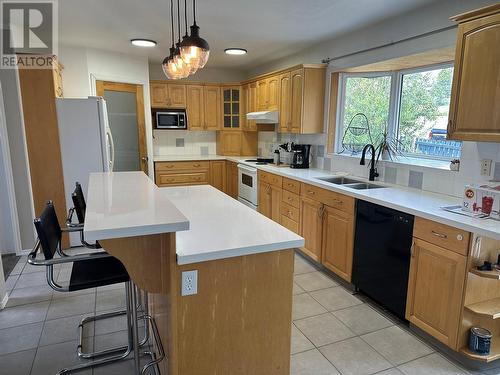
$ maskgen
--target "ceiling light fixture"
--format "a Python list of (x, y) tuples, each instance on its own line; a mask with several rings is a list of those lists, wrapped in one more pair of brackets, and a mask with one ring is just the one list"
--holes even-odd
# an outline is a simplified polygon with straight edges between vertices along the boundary
[(191, 65), (195, 65), (197, 69), (203, 68), (206, 64), (208, 60), (210, 51), (209, 45), (207, 41), (200, 37), (199, 32), (200, 28), (198, 26), (196, 22), (196, 5), (195, 0), (193, 0), (193, 25), (190, 26), (191, 33), (189, 37), (183, 39), (183, 41), (180, 46), (180, 50), (181, 54), (183, 60)]
[(134, 46), (143, 47), (153, 47), (157, 45), (157, 42), (153, 40), (137, 38), (135, 39), (131, 39), (130, 41)]
[(171, 34), (172, 44), (170, 48), (170, 54), (163, 60), (162, 64), (162, 68), (164, 73), (168, 79), (178, 79), (183, 78), (183, 73), (185, 72), (180, 71), (175, 60), (174, 60), (176, 48), (175, 49), (174, 18), (173, 14), (174, 10), (173, 0), (170, 0), (171, 29)]
[(225, 54), (232, 55), (243, 55), (247, 54), (247, 50), (242, 48), (227, 48), (224, 50)]

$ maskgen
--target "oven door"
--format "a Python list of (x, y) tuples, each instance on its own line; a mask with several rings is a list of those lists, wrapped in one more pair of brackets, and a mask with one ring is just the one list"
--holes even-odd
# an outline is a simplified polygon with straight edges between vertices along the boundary
[(239, 198), (244, 200), (250, 203), (254, 206), (258, 206), (258, 201), (257, 170), (256, 168), (250, 167), (242, 164), (238, 164), (238, 194)]
[(156, 112), (156, 129), (186, 129), (185, 114), (180, 112)]

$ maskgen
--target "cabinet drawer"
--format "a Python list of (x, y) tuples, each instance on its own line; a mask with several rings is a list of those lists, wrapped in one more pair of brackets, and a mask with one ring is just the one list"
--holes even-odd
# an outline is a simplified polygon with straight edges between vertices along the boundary
[(258, 180), (269, 184), (272, 185), (276, 186), (280, 188), (282, 187), (282, 177), (277, 175), (265, 172), (259, 171), (258, 172)]
[(288, 229), (298, 234), (299, 234), (299, 223), (296, 223), (298, 222), (292, 220), (286, 216), (282, 214), (281, 219), (281, 224)]
[(282, 201), (289, 204), (290, 205), (297, 208), (300, 208), (300, 196), (291, 192), (284, 190), (282, 192)]
[(208, 172), (201, 172), (183, 173), (169, 174), (156, 172), (156, 184), (161, 187), (162, 186), (188, 185), (208, 184)]
[(469, 232), (446, 225), (418, 217), (415, 218), (413, 235), (417, 238), (421, 239), (436, 245), (441, 246), (462, 255), (467, 255), (468, 253), (470, 234)]
[(292, 220), (296, 222), (299, 222), (300, 217), (300, 213), (299, 209), (288, 204), (284, 202), (282, 202), (281, 208), (281, 212), (282, 216), (285, 216)]
[(195, 170), (193, 171), (209, 169), (209, 161), (182, 161), (178, 162), (155, 162), (155, 171), (170, 171), (191, 170)]
[(315, 200), (320, 202), (330, 207), (338, 209), (347, 213), (354, 214), (354, 198), (341, 194), (327, 190), (314, 186), (302, 183), (301, 190), (301, 196)]
[(300, 194), (300, 182), (298, 181), (287, 178), (283, 178), (283, 182), (282, 185), (283, 189), (296, 194)]

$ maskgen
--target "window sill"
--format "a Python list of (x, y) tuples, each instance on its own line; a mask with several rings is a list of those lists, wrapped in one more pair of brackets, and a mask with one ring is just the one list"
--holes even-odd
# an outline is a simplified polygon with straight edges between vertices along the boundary
[[(379, 162), (384, 165), (407, 166), (413, 166), (422, 168), (426, 168), (436, 170), (440, 170), (451, 171), (450, 166), (450, 161), (421, 158), (403, 157), (395, 157), (393, 160), (380, 160)], [(335, 157), (355, 159), (359, 159), (362, 157), (359, 155), (354, 155), (334, 153), (326, 156), (329, 157)], [(368, 158), (371, 160), (371, 157)]]

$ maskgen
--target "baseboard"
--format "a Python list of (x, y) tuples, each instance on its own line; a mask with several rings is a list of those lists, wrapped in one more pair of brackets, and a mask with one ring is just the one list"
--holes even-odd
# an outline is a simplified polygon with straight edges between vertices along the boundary
[(24, 249), (20, 251), (19, 254), (16, 255), (21, 256), (27, 255), (33, 250), (31, 249)]
[(7, 291), (3, 299), (0, 303), (0, 310), (4, 309), (7, 304), (9, 298), (9, 294)]

